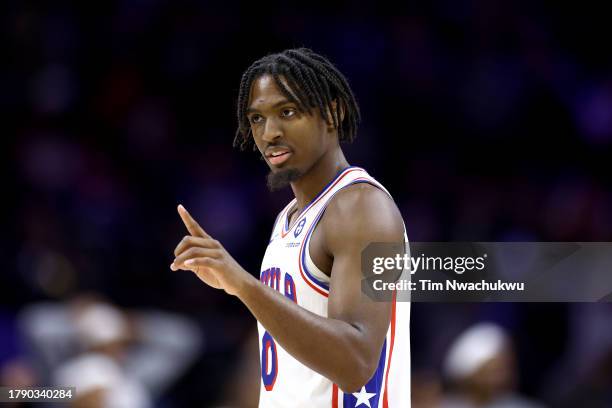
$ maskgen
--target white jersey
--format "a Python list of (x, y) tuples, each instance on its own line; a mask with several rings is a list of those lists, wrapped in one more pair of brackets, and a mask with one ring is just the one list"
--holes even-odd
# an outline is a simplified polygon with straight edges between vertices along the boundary
[[(410, 302), (396, 302), (394, 297), (391, 320), (375, 374), (358, 393), (346, 394), (328, 379), (301, 363), (281, 347), (259, 322), (258, 324), (260, 352), (261, 374), (260, 408), (281, 408), (322, 407), (345, 408), (362, 407), (379, 408), (396, 407), (405, 408), (410, 407), (410, 343), (409, 334)], [(262, 263), (260, 278), (262, 282), (279, 291), (302, 307), (320, 316), (327, 317), (330, 278), (315, 266), (310, 256), (309, 244), (312, 233), (333, 196), (344, 187), (357, 183), (369, 183), (388, 193), (386, 189), (362, 169), (357, 167), (349, 167), (341, 172), (304, 208), (289, 229), (288, 211), (295, 205), (295, 199), (284, 208), (276, 219), (271, 238)], [(405, 233), (406, 246), (408, 241)]]

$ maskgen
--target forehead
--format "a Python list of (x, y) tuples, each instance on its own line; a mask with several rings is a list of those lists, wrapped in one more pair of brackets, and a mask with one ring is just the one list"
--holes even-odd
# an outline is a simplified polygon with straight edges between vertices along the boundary
[[(248, 109), (260, 109), (288, 100), (277, 85), (272, 75), (264, 74), (253, 81), (251, 88)], [(281, 77), (280, 79), (283, 84), (289, 89), (285, 79)]]

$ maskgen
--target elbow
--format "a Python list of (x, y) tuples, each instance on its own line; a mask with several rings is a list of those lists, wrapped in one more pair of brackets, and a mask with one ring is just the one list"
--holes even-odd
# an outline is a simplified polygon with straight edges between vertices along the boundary
[(377, 361), (373, 362), (359, 361), (350, 369), (345, 372), (343, 378), (340, 379), (337, 384), (340, 389), (345, 393), (351, 393), (359, 392), (364, 385), (371, 379), (375, 372), (377, 367)]

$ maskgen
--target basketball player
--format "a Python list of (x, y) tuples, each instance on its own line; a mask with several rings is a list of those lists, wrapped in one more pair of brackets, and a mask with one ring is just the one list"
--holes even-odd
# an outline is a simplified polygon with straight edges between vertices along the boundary
[(204, 282), (239, 298), (258, 320), (261, 361), (260, 407), (410, 407), (409, 302), (376, 302), (361, 294), (361, 251), (371, 242), (408, 243), (402, 217), (386, 189), (361, 168), (349, 166), (339, 142), (353, 140), (360, 117), (358, 106), (346, 79), (329, 60), (303, 47), (267, 56), (252, 64), (243, 75), (238, 98), (238, 127), (234, 144), (244, 148), (254, 143), (270, 168), (268, 184), (272, 191), (290, 185), (295, 197), (280, 213), (275, 221), (258, 280), (242, 268), (219, 243), (205, 232), (180, 204), (178, 211), (190, 234), (177, 245), (171, 269), (192, 270)]

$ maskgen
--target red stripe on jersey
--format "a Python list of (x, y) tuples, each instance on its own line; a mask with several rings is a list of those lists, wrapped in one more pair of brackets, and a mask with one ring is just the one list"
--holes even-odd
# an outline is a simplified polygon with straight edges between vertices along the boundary
[[(317, 224), (321, 216), (322, 212), (327, 207), (325, 207), (320, 210), (318, 217), (317, 215), (314, 220), (310, 226), (303, 240), (300, 248), (298, 265), (299, 263), (299, 270), (302, 277), (307, 284), (317, 292), (325, 297), (329, 297), (327, 288), (322, 289), (314, 283), (307, 277), (303, 270), (303, 265), (302, 258), (303, 260), (304, 252), (308, 250), (307, 245), (309, 245), (310, 235), (313, 231)], [(365, 182), (370, 183), (374, 182), (370, 178), (359, 177), (354, 180), (342, 188), (348, 187), (353, 184), (361, 183)], [(342, 190), (338, 190), (335, 194)], [(305, 264), (304, 268), (306, 268)]]
[(388, 381), (388, 377), (391, 366), (395, 332), (396, 307), (396, 296), (397, 292), (394, 290), (393, 297), (392, 309), (391, 318), (391, 341), (389, 355), (389, 359), (387, 369), (385, 376), (385, 387), (383, 395), (383, 408), (388, 408), (388, 396), (387, 391)]
[(298, 256), (298, 263), (300, 274), (303, 280), (313, 289), (317, 292), (325, 297), (328, 297), (328, 290), (325, 288), (322, 289), (309, 279), (304, 272), (306, 266), (303, 261), (304, 254), (308, 250), (307, 245), (309, 245), (309, 238), (310, 234), (314, 229), (316, 225), (321, 214), (321, 211), (318, 216), (314, 219), (307, 232), (306, 232), (301, 244), (300, 249)]
[(334, 382), (332, 389), (332, 408), (338, 408), (338, 387)]
[(329, 294), (324, 291), (316, 286), (312, 283), (310, 281), (305, 275), (302, 269), (302, 263), (300, 259), (299, 261), (299, 267), (300, 273), (304, 281), (313, 289), (325, 297), (329, 297)]
[(299, 218), (303, 217), (304, 214), (318, 202), (330, 191), (334, 188), (336, 184), (342, 180), (345, 176), (354, 171), (365, 171), (360, 168), (350, 168), (350, 170), (346, 171), (339, 177), (333, 182), (333, 184), (328, 187), (325, 192), (314, 201), (307, 206), (305, 211), (299, 215), (293, 225), (284, 233), (284, 223), (281, 232), (281, 237), (284, 238), (293, 228), (298, 222)]

